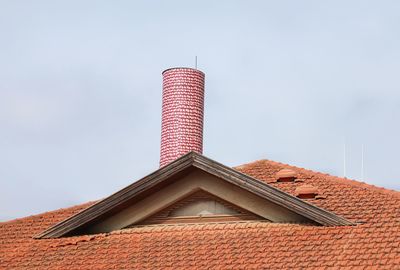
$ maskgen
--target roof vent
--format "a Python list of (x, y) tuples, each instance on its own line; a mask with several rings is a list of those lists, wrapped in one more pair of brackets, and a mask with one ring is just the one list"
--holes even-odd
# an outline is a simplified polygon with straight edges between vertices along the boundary
[(311, 185), (305, 184), (307, 185), (303, 185), (296, 188), (295, 192), (297, 197), (303, 199), (310, 199), (319, 197), (323, 198), (320, 196), (318, 196), (319, 191), (318, 191), (317, 187)]
[(294, 170), (288, 169), (283, 169), (278, 172), (277, 172), (276, 176), (277, 182), (292, 182), (297, 178), (297, 174)]

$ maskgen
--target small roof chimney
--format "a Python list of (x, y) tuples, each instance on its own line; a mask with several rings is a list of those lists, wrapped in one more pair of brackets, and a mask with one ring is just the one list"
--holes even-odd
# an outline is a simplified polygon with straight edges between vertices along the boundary
[(183, 155), (191, 151), (202, 154), (203, 142), (203, 128), (204, 106), (204, 87), (205, 77), (204, 73), (199, 70), (191, 68), (173, 68), (163, 71), (162, 116), (161, 143), (160, 166), (161, 167), (173, 161)]

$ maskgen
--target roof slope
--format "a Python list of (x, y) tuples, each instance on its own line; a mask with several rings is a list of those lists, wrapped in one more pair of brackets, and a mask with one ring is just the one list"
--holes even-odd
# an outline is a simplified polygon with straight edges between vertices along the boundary
[(235, 168), (261, 181), (270, 182), (281, 168), (290, 168), (296, 170), (299, 179), (305, 182), (271, 183), (272, 186), (294, 195), (296, 187), (303, 184), (311, 184), (318, 187), (325, 198), (317, 200), (306, 200), (312, 204), (329, 210), (352, 221), (363, 222), (355, 226), (322, 227), (291, 224), (275, 224), (256, 221), (212, 224), (159, 225), (139, 227), (103, 234), (55, 239), (33, 239), (32, 237), (52, 225), (89, 206), (88, 204), (46, 213), (21, 219), (0, 223), (0, 268), (30, 269), (35, 268), (85, 269), (170, 268), (216, 268), (255, 269), (322, 268), (339, 267), (343, 269), (349, 268), (400, 269), (400, 193), (386, 190), (348, 180), (309, 171), (270, 161), (262, 160)]

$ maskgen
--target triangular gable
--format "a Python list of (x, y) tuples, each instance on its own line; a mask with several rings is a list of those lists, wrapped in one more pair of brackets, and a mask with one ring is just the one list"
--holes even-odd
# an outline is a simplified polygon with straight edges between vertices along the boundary
[[(196, 171), (216, 178), (221, 185), (228, 185), (246, 196), (252, 196), (252, 200), (264, 200), (266, 206), (270, 205), (279, 206), (278, 210), (275, 209), (275, 215), (271, 218), (276, 218), (276, 222), (285, 222), (287, 218), (296, 220), (300, 217), (305, 221), (310, 221), (320, 225), (329, 226), (354, 225), (351, 222), (328, 211), (308, 203), (269, 185), (196, 153), (191, 152), (121, 190), (102, 200), (79, 213), (57, 224), (38, 235), (36, 238), (54, 238), (71, 235), (104, 232), (104, 227), (110, 230), (124, 228), (129, 220), (117, 219), (110, 221), (111, 217), (122, 217), (121, 213), (128, 210), (137, 212), (131, 217), (135, 224), (148, 216), (138, 217), (143, 211), (138, 212), (138, 208), (130, 209), (131, 205), (141, 203), (159, 191), (164, 191), (180, 179)], [(192, 186), (180, 189), (180, 196), (185, 196)], [(175, 202), (167, 196), (163, 202), (167, 207)], [(257, 211), (267, 218), (270, 213), (259, 207)], [(213, 192), (212, 187), (201, 181), (196, 184), (201, 185)], [(155, 204), (143, 205), (143, 210), (153, 207)], [(283, 213), (282, 217), (276, 216), (277, 211)], [(249, 204), (248, 200), (244, 199), (241, 202)], [(105, 226), (97, 226), (103, 222)], [(114, 220), (119, 222), (116, 226)], [(223, 192), (219, 195), (224, 196)]]

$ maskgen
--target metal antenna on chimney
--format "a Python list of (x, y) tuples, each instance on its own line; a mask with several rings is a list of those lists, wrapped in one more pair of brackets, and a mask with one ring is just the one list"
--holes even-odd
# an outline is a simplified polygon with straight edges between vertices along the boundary
[(343, 153), (343, 173), (345, 179), (346, 177), (346, 142), (344, 142)]

